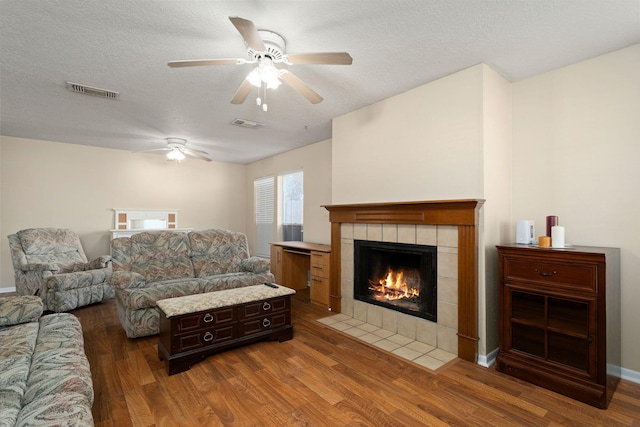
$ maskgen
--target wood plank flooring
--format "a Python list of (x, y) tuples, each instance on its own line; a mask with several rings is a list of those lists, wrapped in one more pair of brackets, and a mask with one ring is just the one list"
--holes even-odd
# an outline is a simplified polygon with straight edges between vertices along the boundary
[(489, 369), (456, 359), (434, 372), (418, 366), (324, 326), (315, 320), (331, 314), (308, 303), (308, 295), (303, 292), (294, 297), (293, 306), (294, 339), (286, 342), (261, 342), (215, 355), (200, 362), (184, 373), (168, 376), (163, 363), (157, 357), (157, 337), (128, 339), (118, 322), (114, 300), (75, 310), (83, 326), (86, 352), (91, 365), (95, 393), (94, 414), (95, 426), (451, 426), (640, 426), (640, 385), (624, 380), (619, 386), (608, 409), (600, 410)]

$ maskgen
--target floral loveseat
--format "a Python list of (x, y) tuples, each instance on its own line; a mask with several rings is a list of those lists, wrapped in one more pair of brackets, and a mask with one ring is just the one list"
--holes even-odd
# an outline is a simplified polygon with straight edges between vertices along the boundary
[(70, 229), (46, 228), (32, 228), (19, 231), (8, 236), (15, 277), (16, 292), (20, 295), (37, 295), (42, 299), (45, 311), (64, 312), (114, 297), (114, 292), (109, 283), (111, 271), (111, 261), (109, 256), (104, 255), (90, 261), (86, 257), (78, 235)]
[(77, 318), (68, 312), (42, 316), (43, 306), (41, 299), (35, 296), (0, 297), (0, 426), (94, 426), (91, 408), (94, 400), (93, 384), (89, 364), (84, 351), (84, 344), (81, 326)]
[(275, 281), (271, 273), (269, 260), (257, 257), (250, 257), (246, 235), (241, 233), (218, 229), (211, 229), (186, 233), (167, 231), (144, 232), (127, 237), (113, 239), (111, 243), (111, 255), (113, 263), (111, 282), (115, 289), (118, 317), (129, 338), (159, 334), (159, 310), (155, 303), (160, 300), (194, 294), (255, 285)]

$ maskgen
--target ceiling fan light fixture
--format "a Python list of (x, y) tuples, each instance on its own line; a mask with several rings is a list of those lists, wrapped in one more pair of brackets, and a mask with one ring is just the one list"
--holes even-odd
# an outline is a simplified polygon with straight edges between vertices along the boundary
[(279, 78), (280, 72), (273, 64), (273, 62), (268, 58), (264, 58), (260, 60), (260, 64), (256, 67), (247, 75), (246, 80), (254, 86), (260, 88), (264, 82), (268, 89), (276, 89), (281, 83)]
[(173, 149), (167, 153), (167, 159), (170, 160), (175, 160), (179, 162), (185, 159), (185, 156), (179, 149), (175, 148)]

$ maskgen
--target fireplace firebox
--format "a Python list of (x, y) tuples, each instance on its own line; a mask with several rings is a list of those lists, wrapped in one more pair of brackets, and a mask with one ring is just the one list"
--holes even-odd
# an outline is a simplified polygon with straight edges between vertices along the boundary
[(437, 322), (437, 247), (433, 246), (372, 241), (354, 240), (354, 298), (367, 303), (381, 306), (407, 314)]

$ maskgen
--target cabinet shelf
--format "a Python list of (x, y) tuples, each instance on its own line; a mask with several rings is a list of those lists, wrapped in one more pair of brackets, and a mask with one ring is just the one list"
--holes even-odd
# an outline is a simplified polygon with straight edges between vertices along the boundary
[[(606, 408), (620, 376), (619, 263), (619, 249), (578, 247), (571, 251), (524, 247), (520, 245), (498, 246), (500, 277), (499, 289), (500, 303), (500, 347), (496, 362), (496, 370), (509, 374), (600, 408)], [(555, 271), (553, 276), (540, 275), (539, 271)]]

